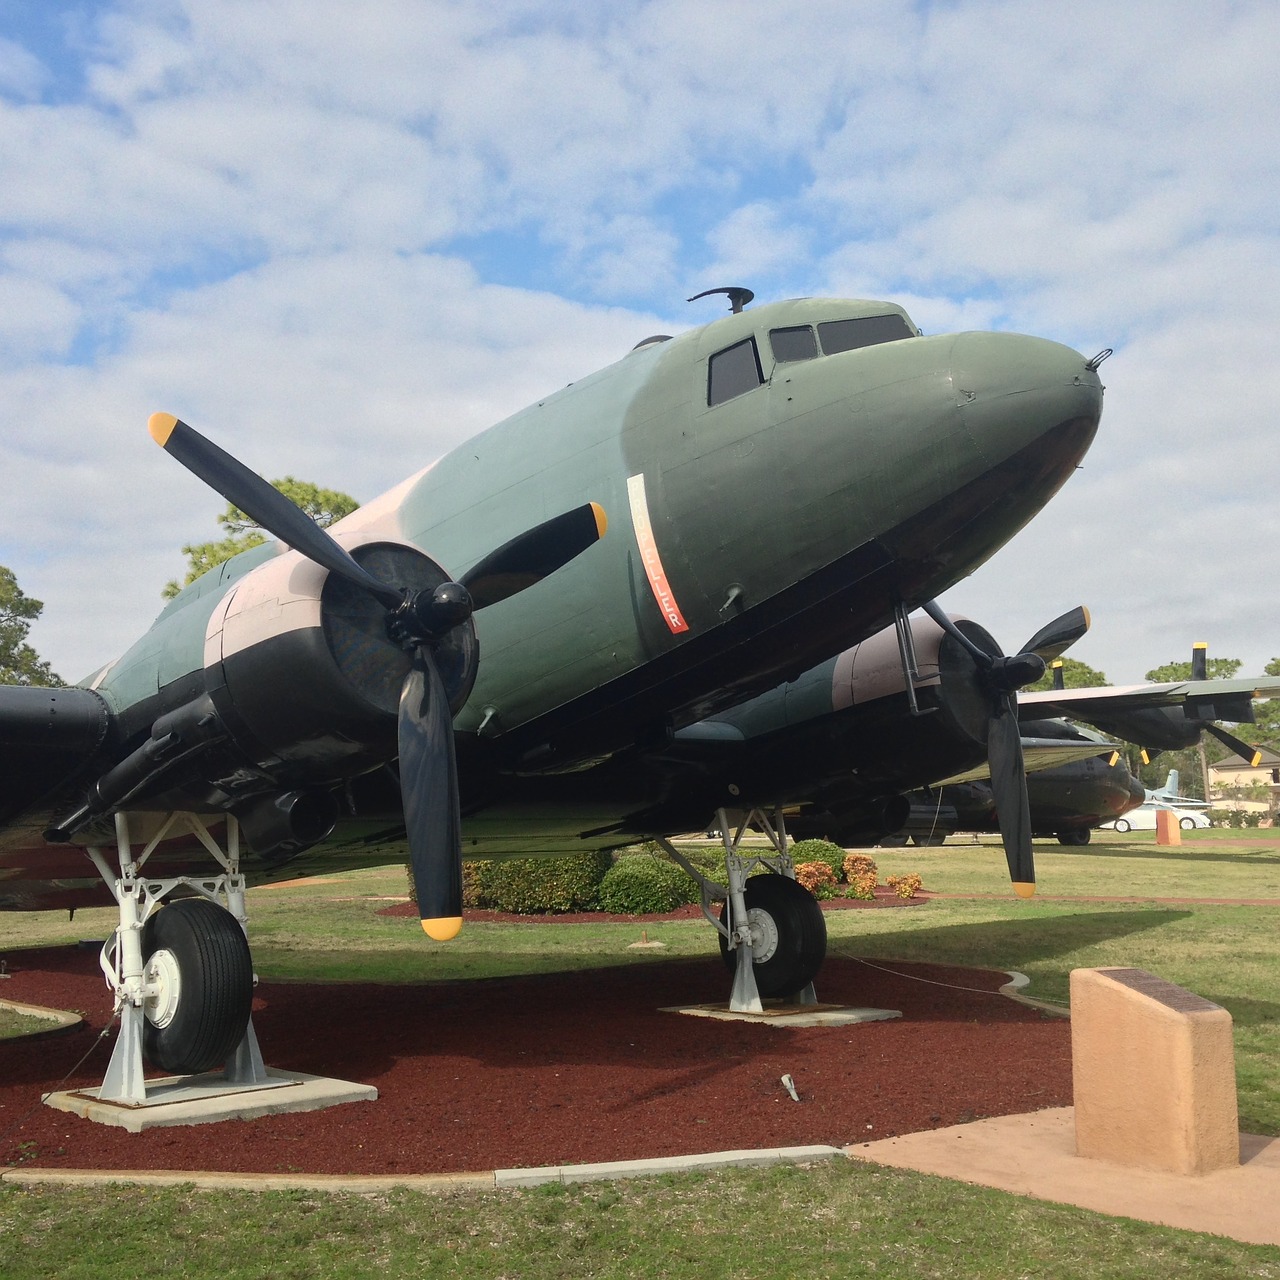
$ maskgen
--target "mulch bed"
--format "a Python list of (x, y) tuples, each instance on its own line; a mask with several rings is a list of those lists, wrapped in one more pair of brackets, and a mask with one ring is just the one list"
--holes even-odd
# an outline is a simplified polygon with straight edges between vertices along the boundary
[[(716, 958), (560, 974), (430, 985), (261, 983), (254, 1004), (255, 1026), (269, 1065), (374, 1084), (380, 1098), (323, 1111), (129, 1134), (39, 1106), (41, 1091), (99, 1084), (111, 1049), (106, 1039), (63, 1087), (62, 1077), (90, 1047), (109, 1015), (109, 1000), (92, 951), (63, 947), (12, 952), (0, 998), (84, 1012), (87, 1026), (60, 1034), (0, 1043), (0, 1176), (6, 1163), (68, 1168), (410, 1174), (641, 1158), (739, 1148), (854, 1142), (1071, 1102), (1069, 1024), (995, 994), (1003, 974), (897, 962), (898, 977), (844, 956), (829, 957), (816, 985), (823, 1002), (900, 1009), (900, 1021), (808, 1029), (711, 1021), (659, 1011), (664, 1006), (722, 1001), (728, 997), (728, 974)], [(791, 1074), (803, 1101), (792, 1103), (779, 1081)], [(976, 993), (916, 980), (982, 989)]]

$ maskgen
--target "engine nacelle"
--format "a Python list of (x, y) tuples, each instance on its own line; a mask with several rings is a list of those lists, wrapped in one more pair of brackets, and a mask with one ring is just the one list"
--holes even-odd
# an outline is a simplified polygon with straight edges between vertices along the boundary
[[(255, 568), (231, 590), (212, 615), (205, 636), (206, 687), (236, 748), (282, 788), (305, 790), (357, 776), (397, 756), (397, 715), (401, 691), (414, 655), (388, 638), (385, 606), (359, 587), (291, 551)], [(413, 591), (434, 589), (450, 576), (426, 554), (402, 544), (380, 542), (349, 549), (354, 559), (379, 580)], [(469, 618), (437, 642), (432, 650), (454, 713), (464, 704), (476, 677), (479, 644)]]

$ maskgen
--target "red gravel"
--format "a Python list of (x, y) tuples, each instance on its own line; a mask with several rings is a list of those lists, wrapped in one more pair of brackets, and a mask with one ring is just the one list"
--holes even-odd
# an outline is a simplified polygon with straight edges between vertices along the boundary
[[(316, 1112), (130, 1134), (41, 1107), (37, 1102), (88, 1049), (110, 1009), (93, 951), (52, 948), (10, 953), (12, 976), (0, 989), (4, 999), (83, 1011), (88, 1027), (0, 1044), (0, 1162), (72, 1168), (344, 1173), (424, 1173), (641, 1158), (729, 1149), (856, 1141), (1070, 1103), (1069, 1024), (993, 994), (1003, 974), (897, 963), (901, 973), (985, 989), (979, 995), (888, 975), (851, 958), (829, 957), (817, 983), (822, 1001), (900, 1009), (903, 1019), (821, 1030), (723, 1022), (659, 1012), (661, 1006), (726, 1000), (729, 976), (717, 959), (646, 964), (579, 973), (415, 986), (262, 983), (254, 1003), (255, 1025), (269, 1065), (374, 1084), (380, 1098)], [(110, 1041), (98, 1046), (68, 1087), (100, 1084)], [(803, 1102), (792, 1103), (779, 1082), (785, 1072), (793, 1076)]]

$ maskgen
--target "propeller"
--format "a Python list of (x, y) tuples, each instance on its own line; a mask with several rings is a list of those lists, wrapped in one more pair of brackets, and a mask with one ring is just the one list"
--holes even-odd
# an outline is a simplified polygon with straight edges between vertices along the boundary
[(398, 714), (398, 749), (406, 834), (423, 931), (438, 941), (455, 937), (461, 926), (461, 838), (457, 770), (449, 693), (434, 655), (456, 628), (471, 626), (472, 612), (503, 601), (555, 572), (604, 536), (608, 522), (601, 506), (590, 502), (527, 530), (478, 561), (459, 581), (446, 581), (430, 590), (413, 590), (384, 582), (370, 574), (330, 535), (274, 487), (193, 428), (170, 414), (153, 414), (148, 423), (151, 437), (184, 467), (246, 513), (255, 523), (317, 564), (367, 593), (386, 609), (387, 636), (413, 656), (402, 686)]
[[(1206, 731), (1215, 737), (1232, 752), (1255, 768), (1261, 763), (1262, 751), (1233, 735), (1212, 720), (1204, 720), (1197, 725), (1198, 730)], [(1206, 681), (1208, 677), (1207, 643), (1197, 641), (1192, 647), (1190, 680), (1194, 682)], [(1166, 748), (1141, 746), (1140, 755), (1143, 764), (1148, 764)], [(1252, 713), (1247, 711), (1247, 702), (1244, 710), (1252, 721)], [(1194, 745), (1194, 737), (1188, 745)]]
[(1258, 748), (1250, 745), (1231, 734), (1216, 723), (1210, 722), (1205, 724), (1203, 728), (1213, 735), (1229, 749), (1248, 763), (1250, 767), (1256, 768), (1262, 761), (1262, 751)]
[(927, 615), (972, 657), (981, 683), (990, 701), (987, 742), (990, 779), (1002, 838), (1014, 891), (1021, 897), (1031, 897), (1036, 889), (1027, 785), (1017, 710), (1016, 690), (1041, 678), (1047, 666), (1088, 630), (1090, 619), (1086, 608), (1079, 606), (1038, 630), (1016, 655), (991, 654), (962, 632), (933, 599), (922, 606)]

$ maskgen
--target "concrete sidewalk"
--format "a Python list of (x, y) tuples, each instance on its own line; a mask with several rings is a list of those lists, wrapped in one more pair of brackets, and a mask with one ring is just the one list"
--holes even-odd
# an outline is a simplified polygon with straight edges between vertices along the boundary
[(1142, 1170), (1078, 1157), (1075, 1153), (1074, 1108), (1066, 1107), (987, 1120), (846, 1147), (848, 1157), (932, 1174), (1041, 1199), (1173, 1227), (1221, 1235), (1248, 1243), (1280, 1245), (1280, 1139), (1241, 1134), (1241, 1166), (1196, 1177)]

